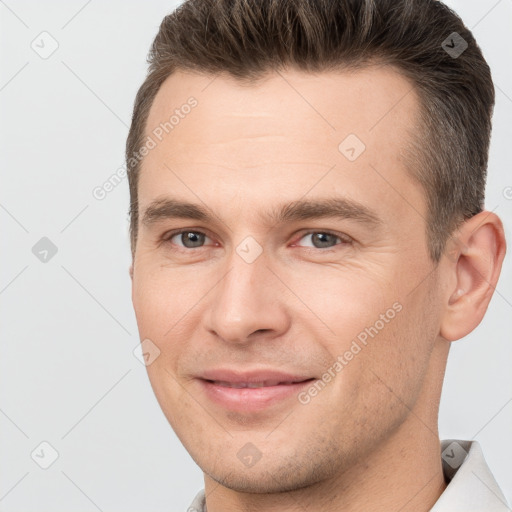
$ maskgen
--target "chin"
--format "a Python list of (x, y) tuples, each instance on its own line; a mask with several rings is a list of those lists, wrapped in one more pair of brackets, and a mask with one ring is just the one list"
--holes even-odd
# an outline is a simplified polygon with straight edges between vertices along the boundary
[(214, 480), (225, 487), (237, 492), (256, 494), (265, 494), (287, 492), (307, 487), (315, 483), (313, 478), (304, 480), (297, 475), (282, 475), (280, 471), (264, 468), (255, 473), (251, 469), (231, 471), (226, 470), (226, 474), (220, 474), (217, 472), (208, 475)]
[(332, 476), (326, 473), (326, 465), (320, 464), (317, 468), (311, 461), (305, 462), (294, 458), (292, 462), (287, 462), (286, 460), (266, 459), (264, 455), (253, 467), (246, 467), (237, 460), (236, 464), (228, 459), (211, 461), (199, 460), (194, 459), (203, 472), (213, 480), (225, 487), (237, 492), (259, 494), (279, 493), (292, 491), (308, 487)]

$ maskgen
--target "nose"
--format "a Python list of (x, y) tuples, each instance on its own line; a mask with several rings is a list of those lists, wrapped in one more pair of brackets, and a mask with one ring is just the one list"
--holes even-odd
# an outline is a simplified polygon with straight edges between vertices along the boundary
[(241, 344), (249, 342), (264, 335), (269, 338), (279, 337), (290, 327), (290, 320), (284, 300), (286, 300), (285, 288), (276, 276), (267, 266), (268, 260), (262, 255), (255, 261), (248, 263), (235, 252), (228, 264), (226, 274), (212, 291), (206, 314), (203, 318), (206, 328), (223, 340), (230, 343)]

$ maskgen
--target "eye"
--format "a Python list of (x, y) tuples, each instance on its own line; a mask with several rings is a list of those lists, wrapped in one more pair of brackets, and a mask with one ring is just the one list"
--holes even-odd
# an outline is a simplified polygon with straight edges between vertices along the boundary
[[(318, 249), (328, 249), (337, 245), (351, 244), (352, 239), (344, 234), (344, 236), (335, 234), (327, 231), (311, 231), (304, 234), (299, 240), (305, 239), (309, 239), (311, 241), (311, 245), (305, 247), (312, 247)], [(335, 243), (337, 239), (342, 243)]]
[[(176, 232), (168, 233), (165, 237), (163, 241), (177, 246), (181, 248), (187, 249), (202, 248), (204, 243), (206, 239), (210, 239), (205, 234), (199, 231), (187, 230), (184, 230)], [(175, 242), (171, 241), (176, 238)]]
[[(192, 230), (189, 229), (168, 233), (162, 238), (162, 242), (174, 245), (182, 250), (195, 249), (202, 249), (205, 245), (205, 241), (210, 239), (206, 234), (200, 231)], [(346, 245), (351, 243), (352, 239), (346, 235), (337, 234), (327, 231), (310, 231), (303, 234), (300, 240), (309, 238), (310, 244), (301, 246), (316, 249), (329, 249), (338, 245)]]

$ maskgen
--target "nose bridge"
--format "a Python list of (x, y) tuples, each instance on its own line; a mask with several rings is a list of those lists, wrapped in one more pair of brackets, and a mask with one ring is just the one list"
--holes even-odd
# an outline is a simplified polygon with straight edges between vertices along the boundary
[[(241, 316), (244, 310), (249, 309), (256, 313), (260, 307), (263, 298), (262, 293), (265, 287), (265, 282), (271, 274), (266, 267), (264, 258), (261, 256), (254, 261), (249, 263), (242, 258), (237, 252), (233, 252), (228, 264), (229, 268), (229, 272), (220, 284), (218, 291), (218, 300), (217, 304), (225, 310), (222, 313), (226, 319), (235, 322), (242, 320)], [(267, 293), (267, 302), (269, 298)]]
[[(216, 288), (209, 305), (211, 305), (207, 328), (215, 332), (220, 337), (229, 341), (245, 341), (253, 332), (261, 330), (279, 330), (283, 328), (286, 322), (284, 310), (276, 305), (276, 297), (273, 291), (277, 285), (275, 276), (267, 267), (267, 259), (262, 253), (253, 260), (244, 258), (247, 253), (242, 252), (248, 247), (242, 243), (231, 255), (226, 265), (227, 272)], [(238, 254), (241, 249), (242, 255)]]

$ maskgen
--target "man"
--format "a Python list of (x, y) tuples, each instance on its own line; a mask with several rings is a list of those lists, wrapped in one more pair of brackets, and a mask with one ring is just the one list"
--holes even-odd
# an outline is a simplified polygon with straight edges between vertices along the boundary
[(481, 321), (497, 283), (505, 252), (504, 229), (498, 216), (482, 209), (494, 94), (490, 71), (472, 35), (457, 16), (442, 3), (434, 0), (189, 0), (164, 19), (151, 49), (149, 74), (137, 94), (127, 148), (131, 198), (132, 298), (142, 342), (148, 354), (148, 375), (163, 412), (186, 449), (204, 473), (205, 489), (199, 492), (188, 511), (415, 511), (510, 510), (485, 461), (477, 442), (438, 439), (437, 419), (444, 372), (451, 342), (468, 335)]

